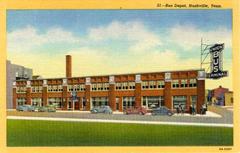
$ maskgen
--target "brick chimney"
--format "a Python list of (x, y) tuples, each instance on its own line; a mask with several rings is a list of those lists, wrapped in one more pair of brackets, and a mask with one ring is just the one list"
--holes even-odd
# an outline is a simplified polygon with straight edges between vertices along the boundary
[(71, 55), (66, 55), (66, 76), (67, 78), (72, 77), (72, 60)]

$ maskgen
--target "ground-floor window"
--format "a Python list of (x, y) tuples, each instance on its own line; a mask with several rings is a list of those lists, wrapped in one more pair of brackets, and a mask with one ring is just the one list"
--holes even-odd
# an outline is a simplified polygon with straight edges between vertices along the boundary
[(148, 109), (156, 108), (162, 106), (164, 106), (164, 100), (163, 96), (146, 96), (142, 97), (142, 106), (147, 108)]
[(173, 96), (173, 109), (177, 109), (180, 104), (181, 104), (184, 109), (186, 109), (187, 97), (188, 96)]
[(193, 96), (191, 96), (191, 105), (196, 108), (197, 102), (197, 96), (195, 95)]
[(94, 107), (103, 106), (108, 106), (108, 97), (92, 97), (91, 100), (92, 105), (90, 106)]
[(25, 105), (26, 103), (26, 99), (24, 98), (17, 98), (17, 105), (20, 106), (21, 105)]
[(57, 109), (58, 108), (62, 108), (63, 106), (62, 98), (58, 97), (50, 97), (52, 98), (48, 98), (48, 104), (51, 105), (55, 105)]
[(42, 106), (42, 99), (40, 98), (32, 98), (31, 100), (32, 106)]
[(123, 109), (130, 108), (131, 108), (135, 106), (135, 97), (123, 97)]

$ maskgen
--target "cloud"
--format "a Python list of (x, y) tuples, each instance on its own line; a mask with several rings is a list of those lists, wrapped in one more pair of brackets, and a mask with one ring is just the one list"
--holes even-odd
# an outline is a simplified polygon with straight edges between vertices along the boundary
[(201, 38), (203, 38), (204, 43), (209, 44), (221, 43), (225, 43), (225, 46), (229, 48), (233, 47), (231, 43), (232, 33), (230, 30), (223, 27), (217, 27), (216, 29), (212, 30), (204, 31), (200, 29), (193, 25), (176, 25), (170, 29), (169, 30), (169, 35), (170, 33), (169, 40), (181, 46), (185, 49), (189, 51), (193, 51), (192, 48), (196, 47), (200, 47), (201, 42)]
[[(205, 31), (198, 29), (194, 26), (181, 25), (177, 25), (169, 29), (169, 36), (165, 36), (162, 34), (158, 35), (151, 30), (142, 23), (138, 21), (124, 22), (114, 21), (106, 25), (88, 29), (88, 33), (82, 38), (75, 36), (73, 32), (64, 29), (60, 27), (46, 29), (46, 32), (40, 33), (38, 29), (30, 26), (10, 32), (8, 34), (8, 59), (14, 63), (23, 65), (32, 68), (35, 75), (38, 74), (46, 78), (65, 77), (65, 55), (68, 54), (72, 55), (73, 76), (80, 76), (103, 75), (127, 73), (152, 72), (163, 71), (189, 69), (199, 69), (199, 58), (185, 57), (183, 60), (181, 50), (164, 49), (164, 42), (166, 42), (173, 46), (178, 45), (183, 47), (187, 50), (193, 50), (194, 47), (200, 47), (200, 41), (201, 37), (207, 38), (210, 41), (214, 41), (219, 39), (219, 42), (224, 42), (227, 46), (231, 46), (231, 33), (229, 30), (222, 28), (216, 28), (216, 30), (210, 31)], [(80, 42), (86, 42), (80, 47), (78, 46), (73, 49), (70, 48), (63, 52), (58, 52), (56, 49), (56, 54), (47, 54), (47, 52), (33, 52), (35, 48), (36, 48), (50, 44), (58, 46), (60, 44), (77, 44)], [(208, 88), (212, 88), (216, 87), (216, 84), (222, 83), (222, 86), (232, 88), (232, 80), (231, 75), (227, 78), (225, 78), (218, 82), (216, 81), (208, 80), (206, 86)], [(126, 40), (126, 50), (124, 53), (116, 54), (114, 49), (112, 49), (111, 42), (115, 42), (118, 43)], [(224, 69), (231, 70), (231, 64), (226, 64)], [(107, 42), (105, 47), (100, 47), (95, 44), (103, 44)], [(224, 63), (230, 63), (228, 60)]]
[(51, 44), (64, 43), (68, 44), (71, 43), (76, 43), (81, 41), (81, 39), (73, 35), (73, 33), (69, 31), (67, 31), (59, 27), (53, 28), (48, 29), (45, 33), (41, 33), (35, 28), (31, 26), (27, 26), (27, 27), (13, 31), (8, 33), (7, 38), (7, 43), (8, 51), (31, 51), (39, 47), (43, 46), (47, 44)]
[(162, 44), (160, 37), (146, 27), (143, 23), (139, 21), (123, 22), (118, 21), (114, 21), (109, 24), (105, 26), (101, 26), (94, 28), (90, 28), (89, 31), (89, 39), (95, 41), (95, 42), (111, 40), (112, 41), (127, 41), (132, 43), (131, 47), (130, 45), (129, 47), (131, 51), (140, 51), (149, 49)]

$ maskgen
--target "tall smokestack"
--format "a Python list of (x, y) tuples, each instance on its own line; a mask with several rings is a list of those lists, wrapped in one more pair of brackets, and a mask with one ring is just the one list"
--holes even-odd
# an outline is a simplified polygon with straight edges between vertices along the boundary
[(66, 55), (66, 76), (67, 78), (72, 77), (72, 60), (71, 55)]

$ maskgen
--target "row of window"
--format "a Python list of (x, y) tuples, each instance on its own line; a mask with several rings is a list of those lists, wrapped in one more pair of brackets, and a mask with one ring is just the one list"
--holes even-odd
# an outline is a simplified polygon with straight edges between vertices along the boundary
[(95, 83), (91, 85), (92, 92), (93, 91), (105, 91), (109, 90), (109, 83)]
[(17, 87), (16, 89), (16, 93), (25, 93), (27, 89), (26, 87)]
[(149, 89), (164, 88), (165, 86), (165, 82), (163, 81), (143, 81), (141, 85), (142, 85), (142, 89)]
[(135, 89), (135, 82), (122, 82), (120, 83), (116, 83), (115, 89), (118, 90), (131, 90)]
[[(195, 87), (197, 86), (197, 82), (196, 79), (191, 79), (190, 78), (189, 83), (187, 79), (184, 79), (180, 80), (172, 80), (172, 88), (180, 88)], [(143, 90), (150, 89), (160, 89), (165, 87), (165, 82), (163, 81), (143, 81), (141, 84)], [(115, 88), (117, 90), (134, 90), (135, 88), (135, 82), (122, 82), (120, 83), (116, 83)], [(94, 91), (105, 91), (109, 90), (109, 83), (95, 83), (91, 85), (91, 90)], [(85, 84), (81, 84), (77, 85), (68, 85), (68, 92), (77, 91), (85, 91)], [(48, 92), (62, 92), (63, 90), (63, 89), (62, 85), (49, 85), (48, 88)], [(31, 88), (31, 92), (33, 93), (42, 92), (42, 86), (32, 86)], [(16, 92), (19, 93), (26, 93), (26, 87), (17, 87)]]
[(197, 82), (196, 79), (190, 79), (188, 84), (188, 80), (187, 79), (183, 79), (182, 81), (181, 79), (181, 83), (179, 80), (172, 80), (172, 88), (183, 88), (192, 87), (196, 87), (197, 86)]
[(83, 84), (79, 84), (81, 85), (68, 85), (68, 90), (69, 92), (74, 91), (85, 91), (85, 85)]
[[(147, 108), (148, 109), (156, 108), (157, 107), (164, 106), (164, 97), (162, 96), (143, 96), (142, 99), (142, 106)], [(109, 101), (108, 97), (92, 97), (91, 100), (91, 107), (102, 106), (107, 106), (109, 105)], [(187, 96), (173, 96), (172, 99), (173, 105), (173, 109), (177, 109), (179, 106), (180, 104), (186, 110)], [(122, 102), (123, 109), (130, 108), (135, 106), (135, 97), (133, 96), (129, 96), (131, 97), (123, 97), (122, 99), (123, 104)], [(56, 97), (51, 97), (53, 98), (48, 98), (48, 104), (53, 105), (54, 105), (58, 108), (62, 108), (63, 107), (62, 98)], [(32, 98), (31, 100), (31, 104), (35, 106), (41, 106), (43, 105), (42, 100), (41, 98)], [(196, 107), (197, 100), (197, 96), (195, 95), (194, 95), (190, 97), (190, 104), (195, 107)], [(22, 105), (26, 104), (26, 99), (24, 98), (17, 98), (17, 103), (18, 105)], [(84, 97), (82, 100), (82, 102), (84, 103), (84, 107), (86, 105), (86, 101)], [(119, 103), (117, 99), (119, 98), (116, 98), (116, 104), (120, 104)], [(71, 102), (71, 100), (68, 101)], [(119, 105), (116, 106), (119, 107)]]
[(164, 97), (162, 96), (144, 96), (142, 100), (142, 106), (148, 108), (153, 109), (151, 108), (156, 108), (162, 106), (164, 106)]
[(34, 93), (42, 92), (42, 86), (32, 86), (31, 88), (31, 92)]

